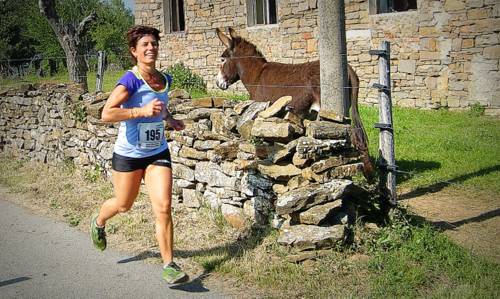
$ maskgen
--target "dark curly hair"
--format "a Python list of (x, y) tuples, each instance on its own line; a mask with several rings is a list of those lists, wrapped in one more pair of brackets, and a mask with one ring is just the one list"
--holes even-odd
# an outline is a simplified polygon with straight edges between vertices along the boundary
[(151, 35), (155, 37), (155, 38), (159, 43), (160, 39), (159, 33), (161, 32), (157, 29), (152, 27), (140, 25), (137, 25), (130, 28), (127, 33), (127, 39), (129, 50), (130, 55), (133, 62), (135, 64), (137, 63), (137, 59), (133, 56), (131, 50), (130, 52), (130, 48), (136, 48), (138, 40), (147, 35)]

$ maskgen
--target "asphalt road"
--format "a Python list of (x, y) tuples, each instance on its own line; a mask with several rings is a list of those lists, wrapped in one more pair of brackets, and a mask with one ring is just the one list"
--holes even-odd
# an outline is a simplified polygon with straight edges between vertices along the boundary
[(93, 248), (88, 235), (64, 224), (32, 214), (31, 212), (5, 200), (5, 193), (0, 191), (0, 298), (166, 298), (223, 298), (222, 294), (211, 291), (204, 286), (200, 279), (181, 285), (171, 286), (161, 279), (161, 266), (148, 264), (135, 260), (129, 255), (108, 249), (101, 253)]

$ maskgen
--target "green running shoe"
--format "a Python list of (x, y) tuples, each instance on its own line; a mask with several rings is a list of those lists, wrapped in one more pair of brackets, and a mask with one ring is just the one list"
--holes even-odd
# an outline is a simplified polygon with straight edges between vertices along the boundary
[(188, 277), (180, 268), (176, 263), (172, 262), (170, 263), (164, 267), (162, 275), (163, 279), (167, 281), (168, 283), (173, 284), (182, 282), (188, 279)]
[(94, 247), (95, 247), (99, 250), (103, 251), (106, 249), (107, 241), (106, 243), (106, 238), (105, 227), (99, 227), (96, 222), (97, 216), (99, 215), (95, 214), (91, 219), (90, 231), (91, 239), (93, 243)]

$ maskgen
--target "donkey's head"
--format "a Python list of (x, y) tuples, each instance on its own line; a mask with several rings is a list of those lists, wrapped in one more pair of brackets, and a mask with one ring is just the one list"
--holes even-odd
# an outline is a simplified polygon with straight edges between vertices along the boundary
[(259, 58), (264, 59), (262, 54), (257, 50), (256, 46), (237, 35), (234, 29), (228, 27), (229, 36), (227, 36), (217, 28), (216, 32), (219, 38), (226, 48), (221, 55), (221, 65), (220, 65), (216, 83), (219, 88), (225, 90), (232, 84), (240, 80), (240, 76), (242, 71), (241, 63), (246, 59), (255, 58)]

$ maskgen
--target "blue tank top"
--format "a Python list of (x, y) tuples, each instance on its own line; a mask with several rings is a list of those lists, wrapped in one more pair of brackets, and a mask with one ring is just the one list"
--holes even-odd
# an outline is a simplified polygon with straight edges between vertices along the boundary
[[(156, 117), (131, 119), (120, 122), (118, 136), (114, 148), (114, 152), (123, 156), (135, 158), (141, 158), (151, 156), (160, 153), (168, 148), (164, 132), (164, 127), (163, 118), (161, 115)], [(117, 85), (123, 85), (127, 90), (130, 98), (120, 106), (127, 109), (145, 106), (156, 98), (163, 102), (165, 108), (168, 103), (168, 91), (170, 87), (172, 79), (169, 75), (164, 75), (166, 80), (166, 84), (164, 89), (160, 91), (153, 90), (142, 77), (136, 67), (126, 72), (119, 80)]]

